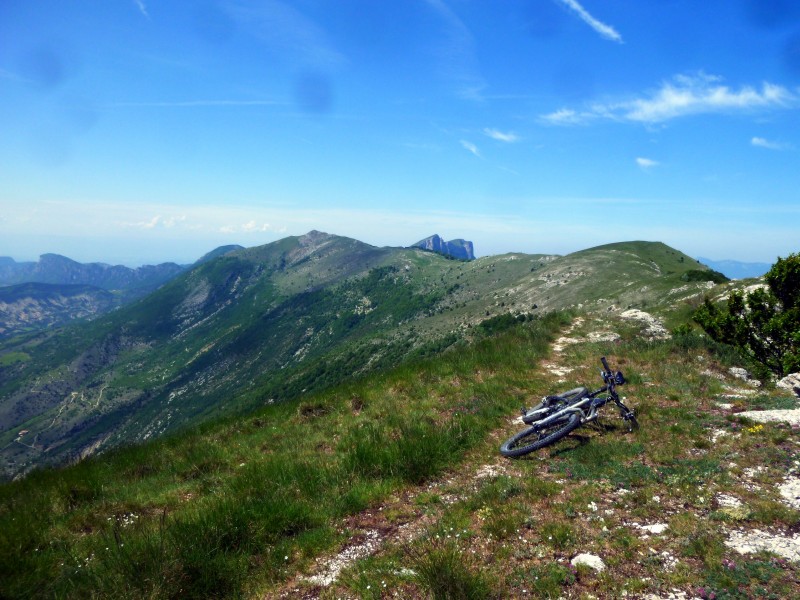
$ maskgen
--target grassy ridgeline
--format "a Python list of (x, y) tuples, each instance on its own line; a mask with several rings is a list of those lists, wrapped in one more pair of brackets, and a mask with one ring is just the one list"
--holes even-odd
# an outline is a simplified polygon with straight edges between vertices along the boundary
[(4, 597), (238, 597), (286, 578), (342, 538), (334, 526), (339, 518), (363, 509), (405, 485), (419, 483), (454, 465), (521, 402), (520, 394), (537, 386), (533, 364), (547, 352), (548, 342), (569, 317), (553, 314), (434, 358), (288, 404), (271, 406), (247, 418), (211, 423), (189, 433), (112, 453), (63, 470), (35, 472), (24, 480), (0, 486), (0, 594)]

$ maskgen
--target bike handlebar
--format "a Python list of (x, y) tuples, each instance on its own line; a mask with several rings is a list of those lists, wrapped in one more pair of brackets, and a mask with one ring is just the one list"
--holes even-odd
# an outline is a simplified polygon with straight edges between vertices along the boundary
[(601, 362), (605, 370), (605, 372), (610, 374), (611, 372), (611, 370), (607, 362), (605, 357), (601, 357)]

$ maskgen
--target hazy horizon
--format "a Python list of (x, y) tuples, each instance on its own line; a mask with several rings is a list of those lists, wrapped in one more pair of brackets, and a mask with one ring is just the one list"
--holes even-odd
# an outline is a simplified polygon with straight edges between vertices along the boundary
[(78, 4), (9, 0), (0, 11), (0, 255), (28, 261), (50, 251), (84, 262), (138, 265), (169, 261), (186, 264), (221, 244), (255, 246), (316, 229), (382, 246), (405, 246), (432, 233), (474, 241), (478, 256), (514, 252), (563, 254), (606, 243), (635, 240), (661, 241), (692, 256), (765, 263), (797, 251), (800, 177), (800, 4), (751, 0), (696, 2), (612, 3), (589, 0), (513, 0), (500, 4), (476, 0), (413, 0), (401, 3), (247, 0), (156, 3), (144, 0)]

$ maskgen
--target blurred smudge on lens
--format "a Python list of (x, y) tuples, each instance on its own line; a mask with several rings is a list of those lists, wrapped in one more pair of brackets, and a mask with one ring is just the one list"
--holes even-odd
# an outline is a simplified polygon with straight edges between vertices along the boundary
[(203, 3), (193, 9), (193, 22), (197, 35), (204, 41), (211, 44), (220, 45), (228, 42), (235, 33), (236, 25), (229, 15), (213, 4), (209, 3)]
[(798, 32), (788, 38), (783, 51), (783, 61), (786, 69), (793, 77), (800, 79), (800, 32)]
[(527, 32), (533, 36), (539, 38), (550, 38), (556, 35), (563, 29), (565, 16), (564, 10), (551, 0), (547, 2), (535, 2), (530, 4), (522, 17), (522, 21)]
[(65, 80), (65, 67), (62, 59), (53, 48), (42, 46), (31, 50), (24, 55), (20, 62), (20, 71), (23, 78), (39, 89), (49, 91), (59, 86)]
[(748, 0), (746, 6), (746, 14), (748, 19), (751, 24), (757, 27), (767, 29), (772, 29), (784, 27), (800, 20), (800, 4), (795, 0)]
[(294, 98), (297, 105), (303, 112), (315, 114), (323, 114), (328, 112), (332, 109), (333, 101), (333, 92), (331, 83), (329, 78), (319, 73), (306, 73), (299, 76), (295, 82), (294, 89)]

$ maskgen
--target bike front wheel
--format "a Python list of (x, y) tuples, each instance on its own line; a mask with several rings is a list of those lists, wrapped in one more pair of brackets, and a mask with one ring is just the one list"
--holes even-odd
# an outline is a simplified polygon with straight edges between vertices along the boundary
[(579, 413), (573, 412), (544, 427), (533, 426), (520, 432), (513, 436), (501, 445), (500, 450), (501, 454), (507, 457), (519, 457), (554, 443), (565, 436), (580, 425), (581, 418)]

